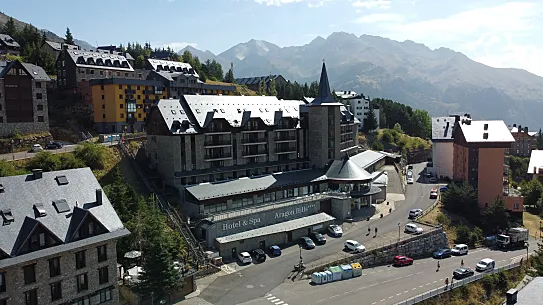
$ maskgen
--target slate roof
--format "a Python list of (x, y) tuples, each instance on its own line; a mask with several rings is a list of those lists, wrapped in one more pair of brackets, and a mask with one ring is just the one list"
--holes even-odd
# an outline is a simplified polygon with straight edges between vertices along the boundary
[(543, 304), (541, 297), (541, 291), (543, 291), (543, 277), (536, 277), (531, 281), (518, 292), (516, 305), (539, 305)]
[(352, 182), (368, 181), (368, 182), (372, 180), (372, 175), (360, 167), (351, 160), (347, 154), (343, 160), (334, 160), (326, 172), (326, 178), (330, 180), (337, 181), (354, 181)]
[[(532, 150), (527, 171), (528, 174), (543, 174), (543, 154), (543, 150)], [(539, 168), (542, 168), (540, 172)]]
[[(73, 234), (81, 222), (87, 215), (91, 215), (107, 229), (108, 233), (75, 242), (80, 247), (88, 243), (94, 243), (110, 239), (112, 235), (119, 236), (127, 235), (129, 233), (124, 227), (108, 199), (103, 192), (101, 205), (96, 205), (96, 189), (102, 189), (89, 167), (51, 172), (44, 172), (42, 178), (35, 179), (33, 175), (23, 175), (0, 178), (0, 185), (4, 188), (0, 195), (0, 211), (11, 210), (14, 220), (9, 224), (0, 226), (0, 250), (9, 255), (15, 256), (16, 251), (20, 248), (22, 241), (26, 240), (36, 224), (40, 224), (62, 243), (61, 245), (21, 255), (19, 260), (45, 253), (55, 252), (57, 247), (68, 248)], [(69, 211), (62, 213), (58, 213), (53, 203), (64, 199), (69, 207)], [(36, 204), (43, 204), (47, 216), (38, 217), (33, 207)], [(64, 185), (59, 185), (56, 178), (64, 175), (69, 183)], [(0, 260), (0, 264), (4, 264), (13, 258)]]
[[(447, 116), (443, 117), (434, 117), (431, 119), (432, 129), (432, 141), (439, 141), (444, 142), (449, 141), (453, 142), (453, 131), (455, 124), (455, 116)], [(464, 116), (460, 116), (460, 121), (468, 118)]]
[[(468, 143), (483, 143), (487, 142), (492, 143), (514, 143), (515, 141), (511, 133), (504, 122), (505, 121), (500, 120), (476, 121), (472, 120), (470, 124), (459, 123), (459, 125), (465, 138)], [(488, 128), (486, 131), (484, 128), (485, 124), (487, 124)], [(486, 139), (484, 138), (484, 134), (488, 135)]]
[(47, 44), (52, 48), (57, 51), (62, 51), (62, 46), (66, 47), (70, 50), (78, 50), (80, 46), (68, 44), (63, 44), (58, 42), (48, 41), (44, 42)]
[(77, 67), (82, 68), (95, 68), (113, 70), (124, 71), (128, 71), (133, 72), (134, 70), (130, 64), (125, 56), (118, 54), (111, 54), (108, 52), (77, 50), (66, 50), (68, 55), (76, 65)]
[(152, 59), (150, 58), (146, 60), (150, 65), (154, 71), (165, 71), (163, 70), (174, 72), (181, 72), (184, 74), (191, 74), (197, 77), (199, 77), (195, 70), (191, 66), (190, 64), (186, 63), (179, 62), (166, 60), (156, 59)]
[(272, 79), (276, 79), (281, 76), (279, 75), (271, 75), (267, 76), (253, 77), (240, 78), (236, 78), (235, 80), (236, 84), (243, 85), (255, 85), (260, 83), (261, 81), (265, 83), (269, 82)]
[(207, 95), (183, 95), (182, 100), (187, 104), (199, 127), (204, 128), (214, 119), (221, 118), (225, 119), (232, 127), (241, 127), (251, 118), (261, 118), (264, 124), (270, 126), (278, 124), (281, 118), (287, 117), (295, 119), (299, 119), (299, 108), (300, 106), (298, 101), (280, 100), (272, 96), (229, 96), (225, 95), (221, 96)]
[(334, 98), (331, 92), (325, 64), (323, 61), (319, 85), (319, 90), (317, 95), (315, 99), (311, 102), (310, 106), (339, 106), (343, 105), (342, 103), (338, 103)]
[(384, 154), (384, 153), (371, 150), (367, 150), (365, 151), (360, 153), (352, 156), (350, 158), (351, 161), (359, 167), (363, 169), (365, 169), (383, 159), (389, 155)]
[(194, 124), (189, 118), (185, 110), (182, 106), (179, 100), (169, 99), (163, 100), (158, 101), (157, 107), (161, 114), (163, 119), (170, 130), (172, 134), (194, 133), (198, 133)]
[[(158, 75), (164, 79), (171, 82), (175, 81), (174, 77), (175, 78), (176, 78), (183, 75), (190, 75), (195, 77), (198, 78), (198, 75), (195, 71), (193, 74), (181, 72), (161, 71), (152, 71), (152, 73), (154, 73)], [(198, 79), (197, 82), (199, 83), (203, 83)]]
[[(34, 80), (39, 81), (49, 81), (51, 80), (43, 68), (40, 67), (33, 64), (27, 63), (21, 63), (21, 64), (23, 68)], [(12, 67), (18, 63), (18, 61), (14, 61), (8, 62), (4, 61), (0, 61), (0, 78), (4, 77), (4, 76)]]
[(318, 169), (303, 170), (249, 177), (240, 178), (231, 180), (208, 183), (203, 183), (196, 185), (188, 186), (184, 189), (199, 201), (230, 196), (247, 193), (262, 191), (267, 189), (283, 187), (291, 185), (297, 185), (320, 181), (325, 181), (326, 177), (323, 171)]
[(17, 41), (16, 41), (10, 36), (6, 34), (0, 34), (0, 44), (7, 46), (7, 47), (20, 48), (20, 46)]
[[(510, 130), (511, 133), (518, 133), (519, 131), (518, 127), (512, 127)], [(533, 137), (533, 136), (537, 135), (538, 132), (532, 132), (528, 131), (528, 135)], [(523, 132), (525, 131), (520, 131)]]

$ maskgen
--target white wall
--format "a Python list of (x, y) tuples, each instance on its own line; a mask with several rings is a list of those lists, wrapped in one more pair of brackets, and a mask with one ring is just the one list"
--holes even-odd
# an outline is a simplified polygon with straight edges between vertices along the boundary
[(433, 166), (433, 170), (436, 176), (438, 177), (442, 176), (452, 178), (453, 176), (453, 142), (449, 141), (450, 142), (434, 142), (432, 146)]
[[(351, 107), (351, 111), (355, 116), (361, 123), (359, 126), (359, 130), (362, 130), (364, 123), (364, 121), (367, 117), (367, 113), (369, 113), (369, 101), (368, 101), (364, 99), (351, 99), (350, 102)], [(377, 120), (377, 124), (379, 127), (380, 121), (380, 110), (378, 109), (374, 109), (374, 112)]]

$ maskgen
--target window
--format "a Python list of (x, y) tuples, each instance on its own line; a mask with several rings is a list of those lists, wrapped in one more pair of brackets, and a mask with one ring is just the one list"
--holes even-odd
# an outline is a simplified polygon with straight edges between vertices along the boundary
[(99, 267), (98, 272), (99, 284), (104, 284), (109, 282), (108, 266), (105, 266), (100, 268)]
[(38, 116), (38, 122), (44, 122), (44, 116)]
[(39, 111), (43, 111), (44, 108), (43, 105), (37, 105), (37, 110)]
[(0, 116), (0, 123), (4, 123), (3, 118), (4, 117)]
[(5, 273), (0, 273), (0, 293), (5, 292), (6, 290)]
[(102, 109), (105, 109), (105, 104), (102, 104), (101, 108), (102, 106)]
[(124, 118), (124, 114), (120, 114), (120, 118)]
[(121, 104), (119, 105), (121, 110), (122, 109), (124, 108), (124, 104)]
[(104, 95), (101, 96), (102, 98), (103, 101), (105, 98), (105, 96)]
[(0, 305), (7, 305), (7, 300), (9, 299), (5, 298), (4, 299), (0, 299)]
[(102, 114), (102, 118), (105, 119), (106, 117), (106, 115), (104, 114)]
[(32, 264), (32, 265), (25, 266), (23, 267), (24, 279), (25, 284), (31, 284), (35, 282), (36, 282), (35, 265), (36, 264)]
[(111, 292), (112, 288), (107, 288), (97, 291), (96, 293), (99, 297), (99, 304), (104, 302), (112, 300), (112, 297)]
[(84, 274), (79, 275), (76, 277), (77, 285), (77, 292), (80, 292), (88, 289), (88, 278), (86, 273)]
[(119, 99), (123, 99), (123, 95), (121, 94), (119, 94)]
[(101, 71), (99, 71), (100, 75), (103, 75), (103, 71), (99, 70)]
[[(122, 85), (119, 85), (119, 89), (122, 89)], [(118, 72), (117, 71), (117, 73), (118, 73)]]
[(41, 82), (36, 82), (35, 84), (36, 88), (41, 88), (42, 86)]
[(140, 90), (140, 86), (138, 84), (137, 89), (138, 90)]
[(141, 95), (137, 95), (137, 99), (140, 100), (141, 99)]
[(76, 267), (76, 269), (80, 269), (86, 267), (86, 259), (85, 252), (84, 250), (75, 253)]
[(97, 248), (97, 252), (98, 262), (102, 262), (107, 260), (107, 245), (103, 245), (98, 247)]
[(54, 301), (59, 300), (62, 298), (61, 283), (62, 282), (58, 282), (50, 284), (51, 296), (51, 301)]
[(53, 277), (58, 276), (61, 274), (60, 265), (60, 258), (58, 257), (56, 258), (49, 259), (49, 263), (50, 277)]
[(104, 90), (104, 85), (101, 85), (101, 90)]
[(141, 118), (142, 116), (142, 114), (140, 112), (138, 115), (138, 118)]
[(37, 93), (36, 96), (37, 99), (42, 99), (42, 93)]
[(518, 203), (514, 203), (513, 208), (515, 209), (519, 209), (519, 204)]
[(37, 294), (37, 289), (33, 289), (35, 290), (32, 290), (25, 292), (25, 305), (38, 305)]
[(86, 296), (76, 300), (69, 305), (89, 305), (90, 303), (90, 297)]

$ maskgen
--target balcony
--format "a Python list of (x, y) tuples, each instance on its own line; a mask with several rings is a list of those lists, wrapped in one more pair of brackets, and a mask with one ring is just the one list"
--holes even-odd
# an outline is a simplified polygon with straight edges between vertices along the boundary
[(268, 151), (264, 149), (260, 149), (262, 150), (247, 151), (243, 151), (242, 154), (243, 157), (251, 157), (266, 156), (268, 153)]
[(274, 140), (279, 143), (289, 142), (293, 142), (297, 141), (297, 140), (296, 136), (277, 136), (279, 137), (275, 137)]
[(204, 146), (205, 148), (220, 147), (225, 147), (232, 146), (232, 143), (230, 139), (226, 140), (218, 140), (206, 141), (204, 142)]
[(275, 155), (276, 154), (284, 154), (297, 153), (297, 147), (295, 146), (288, 146), (284, 147), (276, 147)]
[(256, 128), (250, 128), (244, 129), (243, 128), (242, 133), (262, 133), (266, 132), (266, 129), (263, 127), (258, 127)]
[(232, 156), (231, 152), (224, 152), (224, 153), (206, 154), (204, 157), (204, 161), (214, 161), (223, 160), (227, 160), (232, 158)]
[(144, 89), (143, 94), (148, 95), (152, 95), (154, 94), (154, 90), (145, 90)]
[(136, 93), (136, 90), (130, 89), (126, 89), (125, 92), (126, 95), (132, 95)]
[(295, 126), (289, 125), (277, 125), (277, 128), (276, 126), (275, 131), (294, 131), (296, 130)]
[(125, 98), (126, 103), (136, 103), (136, 99), (127, 97), (128, 98)]
[(263, 144), (267, 144), (267, 139), (263, 137), (256, 138), (256, 137), (254, 138), (243, 138), (241, 141), (242, 145), (254, 145)]

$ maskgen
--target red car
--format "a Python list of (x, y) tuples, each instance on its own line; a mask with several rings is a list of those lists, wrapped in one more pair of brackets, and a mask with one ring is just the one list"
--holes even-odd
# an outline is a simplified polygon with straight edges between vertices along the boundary
[(394, 258), (393, 265), (396, 266), (401, 266), (412, 265), (413, 263), (413, 259), (408, 257), (402, 256), (397, 256)]

